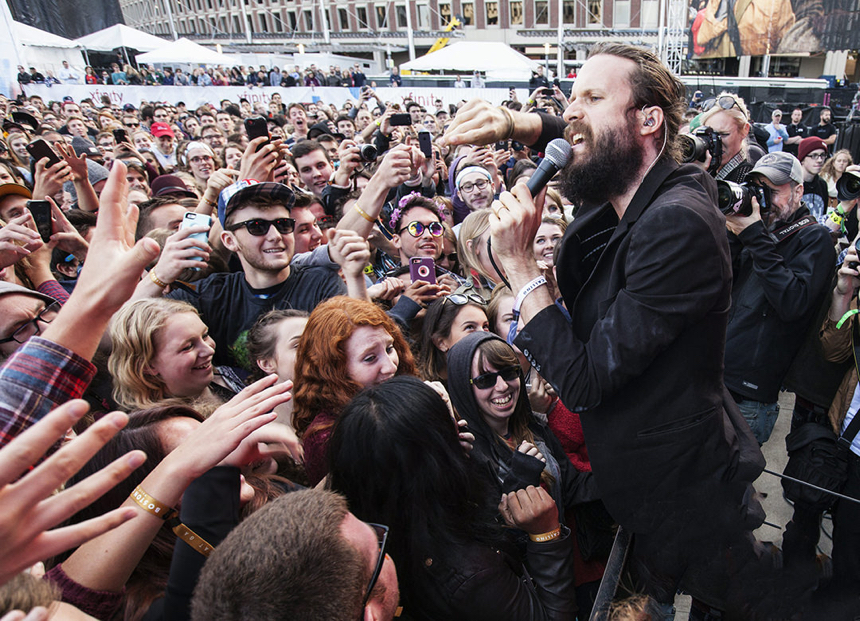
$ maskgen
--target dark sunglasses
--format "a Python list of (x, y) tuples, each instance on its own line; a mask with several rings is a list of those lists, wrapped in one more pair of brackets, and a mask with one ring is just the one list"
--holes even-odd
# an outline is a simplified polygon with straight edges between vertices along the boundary
[(730, 95), (724, 95), (703, 105), (703, 112), (706, 112), (717, 105), (724, 110), (730, 110), (734, 107), (737, 107), (746, 117), (746, 115), (735, 97)]
[(379, 546), (379, 552), (375, 568), (373, 572), (362, 603), (362, 619), (364, 609), (379, 578), (384, 562), (386, 556), (385, 551), (389, 530), (388, 526), (380, 524), (368, 523), (369, 526), (374, 529), (377, 535)]
[(442, 224), (439, 222), (432, 222), (426, 225), (420, 222), (413, 221), (399, 231), (400, 234), (405, 230), (412, 236), (416, 238), (422, 236), (425, 230), (429, 231), (430, 235), (434, 237), (438, 237), (442, 235), (444, 230)]
[(470, 383), (480, 389), (488, 389), (493, 387), (497, 382), (497, 378), (500, 377), (506, 382), (510, 382), (519, 377), (521, 370), (520, 365), (513, 365), (503, 368), (496, 372), (487, 372), (476, 377), (470, 379)]
[(283, 234), (288, 234), (294, 231), (295, 220), (291, 218), (279, 218), (274, 220), (257, 219), (253, 219), (233, 224), (226, 229), (229, 231), (234, 231), (240, 228), (245, 227), (249, 234), (256, 236), (263, 236), (267, 234), (271, 226), (274, 226), (278, 233)]

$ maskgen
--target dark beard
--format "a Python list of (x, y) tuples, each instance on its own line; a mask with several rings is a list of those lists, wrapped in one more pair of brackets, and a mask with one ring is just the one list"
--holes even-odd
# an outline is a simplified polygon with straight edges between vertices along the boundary
[(595, 206), (604, 204), (614, 197), (626, 193), (637, 179), (644, 159), (644, 149), (635, 139), (633, 126), (628, 123), (628, 127), (614, 128), (601, 133), (595, 141), (592, 133), (585, 127), (581, 132), (589, 146), (587, 155), (582, 158), (572, 157), (562, 171), (560, 189), (563, 195), (575, 206)]

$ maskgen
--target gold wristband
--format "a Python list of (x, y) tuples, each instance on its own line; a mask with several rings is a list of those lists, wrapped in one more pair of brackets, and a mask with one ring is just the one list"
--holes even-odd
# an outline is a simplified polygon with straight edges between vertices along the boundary
[(376, 220), (367, 213), (362, 209), (361, 209), (357, 203), (354, 206), (355, 211), (363, 218), (367, 221), (374, 224)]
[(139, 485), (131, 492), (130, 499), (132, 500), (142, 508), (149, 513), (164, 520), (170, 519), (176, 515), (175, 509), (168, 507), (149, 495)]
[(210, 206), (214, 208), (217, 207), (217, 202), (209, 200), (204, 196), (200, 198), (202, 199), (201, 200)]
[(149, 276), (152, 282), (156, 285), (163, 289), (170, 285), (162, 280), (156, 275), (154, 268), (149, 271)]
[(193, 549), (207, 558), (215, 548), (213, 546), (184, 524), (177, 518), (171, 521), (169, 525), (175, 534)]
[(512, 115), (509, 109), (504, 106), (500, 106), (499, 109), (504, 113), (507, 118), (507, 124), (508, 122), (505, 138), (504, 136), (503, 140), (509, 140), (513, 136), (514, 130), (514, 120)]
[(548, 542), (558, 538), (561, 536), (561, 525), (555, 529), (546, 533), (535, 535), (529, 533), (529, 537), (531, 541), (539, 543), (544, 542)]

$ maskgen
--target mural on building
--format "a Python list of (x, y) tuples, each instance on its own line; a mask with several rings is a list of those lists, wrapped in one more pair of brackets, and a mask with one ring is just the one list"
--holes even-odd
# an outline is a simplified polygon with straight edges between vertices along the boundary
[(692, 0), (689, 9), (691, 50), (693, 57), (701, 58), (792, 53), (816, 53), (833, 50), (857, 49), (860, 45), (860, 9), (856, 0)]

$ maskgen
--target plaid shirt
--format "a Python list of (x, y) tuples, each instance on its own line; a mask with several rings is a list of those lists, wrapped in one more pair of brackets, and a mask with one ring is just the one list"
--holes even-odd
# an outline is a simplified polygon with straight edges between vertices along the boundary
[(64, 347), (35, 335), (19, 348), (0, 368), (0, 447), (4, 446), (30, 426), (42, 418), (54, 408), (72, 399), (80, 398), (94, 377), (96, 369), (93, 364)]

